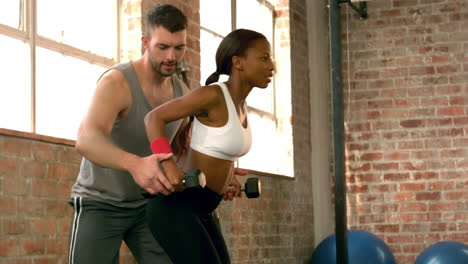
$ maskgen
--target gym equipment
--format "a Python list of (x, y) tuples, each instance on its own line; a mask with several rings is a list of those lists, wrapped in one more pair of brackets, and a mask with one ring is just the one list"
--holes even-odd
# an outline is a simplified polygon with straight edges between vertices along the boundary
[(451, 241), (442, 241), (434, 244), (430, 246), (424, 250), (420, 254), (416, 259), (415, 264), (468, 264), (468, 245), (461, 242)]
[(204, 188), (206, 185), (206, 179), (204, 173), (200, 171), (202, 170), (196, 169), (192, 169), (185, 173), (183, 178), (182, 180), (182, 184), (187, 188)]
[[(347, 232), (348, 252), (348, 264), (396, 264), (395, 259), (389, 247), (377, 236), (369, 232), (361, 230), (350, 230)], [(318, 245), (313, 254), (311, 259), (310, 264), (314, 264), (337, 263), (336, 239), (336, 235), (334, 234), (329, 236)]]
[(248, 198), (257, 198), (260, 196), (261, 192), (261, 183), (258, 178), (248, 178), (243, 186), (241, 186), (241, 191), (245, 191), (244, 192)]
[[(201, 170), (197, 169), (192, 169), (187, 172), (184, 175), (181, 182), (186, 188), (204, 188), (206, 185), (206, 179), (205, 175)], [(157, 196), (147, 193), (142, 193), (142, 194), (145, 198), (149, 198)]]

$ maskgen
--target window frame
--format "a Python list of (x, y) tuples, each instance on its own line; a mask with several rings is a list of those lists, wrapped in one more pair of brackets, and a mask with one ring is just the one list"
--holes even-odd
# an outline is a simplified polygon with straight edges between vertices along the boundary
[[(248, 106), (248, 110), (257, 114), (262, 117), (266, 117), (276, 123), (277, 122), (276, 113), (276, 92), (274, 78), (271, 89), (273, 89), (272, 94), (273, 106), (272, 113), (252, 106)], [(231, 0), (231, 31), (237, 29), (237, 0)], [(200, 29), (216, 37), (222, 38), (226, 37), (221, 34), (210, 29), (200, 25)], [(254, 0), (270, 9), (274, 15), (274, 7), (269, 1), (263, 0)], [(273, 26), (273, 33), (274, 31), (274, 16), (272, 14)], [(273, 40), (272, 46), (273, 51), (274, 49), (274, 41)], [(274, 34), (274, 32), (272, 38), (274, 40)]]
[(0, 34), (23, 42), (29, 45), (30, 55), (30, 105), (31, 109), (29, 131), (20, 131), (23, 132), (36, 134), (37, 121), (36, 106), (36, 58), (36, 48), (39, 47), (70, 57), (94, 64), (100, 66), (109, 68), (120, 61), (121, 54), (120, 47), (120, 19), (121, 1), (115, 0), (116, 10), (116, 20), (115, 35), (117, 40), (114, 54), (114, 58), (110, 58), (77, 48), (39, 35), (37, 31), (37, 0), (20, 0), (20, 23), (18, 29), (4, 24), (0, 24)]
[[(271, 112), (249, 105), (248, 108), (249, 113), (257, 114), (260, 118), (271, 120), (277, 128), (278, 126), (277, 99), (276, 78), (273, 78), (270, 89), (274, 89), (271, 94), (272, 106)], [(263, 5), (271, 10), (272, 14), (272, 44), (272, 50), (275, 50), (275, 10), (274, 6), (270, 1), (264, 0), (254, 0)], [(238, 160), (235, 167), (240, 167), (249, 171), (249, 173), (266, 176), (270, 176), (279, 177), (287, 179), (294, 179), (294, 173), (291, 175), (287, 175), (277, 174), (269, 172), (256, 170), (254, 169), (244, 168), (240, 165)], [(237, 0), (231, 0), (231, 30), (237, 29)], [(222, 38), (225, 36), (208, 28), (200, 24), (200, 31), (204, 31), (209, 34), (215, 37)]]

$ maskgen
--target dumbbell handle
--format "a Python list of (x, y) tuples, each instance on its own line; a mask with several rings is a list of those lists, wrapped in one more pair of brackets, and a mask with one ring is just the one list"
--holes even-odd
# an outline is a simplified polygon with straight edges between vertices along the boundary
[[(186, 188), (204, 188), (206, 185), (206, 178), (204, 173), (198, 169), (192, 169), (187, 172), (184, 175), (181, 182)], [(142, 194), (145, 198), (149, 198), (157, 196), (144, 192), (146, 193), (142, 193)]]

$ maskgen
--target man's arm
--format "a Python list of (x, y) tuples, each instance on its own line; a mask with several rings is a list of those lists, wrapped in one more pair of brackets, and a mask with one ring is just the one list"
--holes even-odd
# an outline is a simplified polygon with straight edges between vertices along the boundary
[(86, 115), (80, 125), (76, 142), (76, 148), (79, 153), (97, 165), (114, 169), (128, 171), (133, 177), (136, 183), (153, 195), (160, 192), (167, 195), (174, 189), (156, 164), (161, 160), (169, 159), (172, 155), (153, 155), (146, 157), (141, 157), (124, 151), (111, 142), (109, 136), (115, 120), (125, 114), (131, 103), (131, 96), (130, 89), (122, 73), (116, 70), (111, 70), (104, 75), (98, 83), (93, 96)]

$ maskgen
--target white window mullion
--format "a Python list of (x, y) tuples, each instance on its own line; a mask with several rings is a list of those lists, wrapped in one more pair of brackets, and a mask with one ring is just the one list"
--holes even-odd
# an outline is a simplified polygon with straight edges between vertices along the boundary
[(34, 133), (36, 132), (36, 41), (37, 29), (36, 25), (37, 17), (37, 4), (36, 0), (27, 0), (28, 4), (27, 5), (27, 11), (28, 15), (26, 19), (27, 19), (27, 27), (26, 31), (28, 35), (29, 40), (30, 54), (30, 71), (31, 77), (30, 81), (31, 89), (31, 132)]
[(29, 37), (27, 33), (21, 30), (17, 29), (4, 25), (0, 24), (0, 34), (13, 38), (24, 41), (24, 42), (28, 42)]
[(121, 50), (121, 25), (120, 20), (121, 22), (121, 16), (120, 12), (122, 4), (120, 0), (118, 0), (116, 4), (116, 11), (115, 9), (116, 15), (116, 25), (117, 25), (115, 29), (116, 40), (116, 48), (114, 56), (114, 58), (116, 62), (120, 62), (122, 53)]
[(48, 49), (64, 55), (64, 56), (68, 56), (76, 58), (94, 64), (104, 67), (109, 67), (118, 62), (116, 60), (102, 56), (86, 51), (76, 48), (70, 45), (54, 41), (44, 37), (36, 36), (35, 43), (36, 41), (36, 46)]
[(231, 27), (232, 31), (236, 30), (237, 28), (237, 1), (235, 0), (231, 0)]

